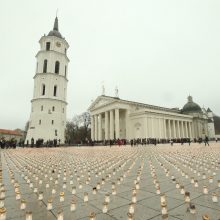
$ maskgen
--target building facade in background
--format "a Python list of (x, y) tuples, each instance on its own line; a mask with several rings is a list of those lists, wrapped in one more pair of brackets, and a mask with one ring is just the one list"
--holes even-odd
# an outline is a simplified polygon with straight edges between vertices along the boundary
[(36, 58), (37, 59), (36, 72), (34, 78), (34, 87), (33, 98), (31, 101), (31, 113), (29, 121), (29, 127), (28, 129), (25, 143), (30, 143), (33, 139), (35, 144), (38, 139), (43, 139), (44, 142), (55, 139), (61, 143), (64, 143), (65, 139), (66, 114), (67, 100), (66, 102), (67, 86), (68, 66), (69, 60), (67, 56), (67, 49), (70, 47), (64, 37), (60, 33), (58, 27), (58, 19), (56, 16), (53, 29), (48, 35), (43, 35), (39, 41), (40, 45), (40, 51), (37, 53)]
[(13, 130), (4, 129), (0, 129), (0, 140), (11, 141), (11, 140), (15, 140), (17, 142), (21, 141), (23, 139), (24, 135), (24, 131), (23, 131), (19, 129)]
[(167, 108), (156, 106), (130, 101), (120, 99), (117, 97), (112, 97), (104, 95), (100, 96), (93, 102), (89, 108), (91, 115), (91, 139), (97, 141), (115, 139), (128, 139), (126, 140), (141, 138), (171, 139), (192, 138), (190, 139), (199, 138), (203, 138), (206, 136), (213, 138), (215, 137), (215, 133), (213, 117), (210, 110), (207, 111), (194, 102), (191, 96), (188, 97), (188, 101), (181, 110), (176, 108)]

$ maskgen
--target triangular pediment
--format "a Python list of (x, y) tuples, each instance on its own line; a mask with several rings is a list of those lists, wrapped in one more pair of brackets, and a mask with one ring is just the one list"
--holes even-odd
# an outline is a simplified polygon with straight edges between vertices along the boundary
[(93, 102), (92, 103), (89, 108), (89, 111), (91, 111), (101, 107), (103, 107), (112, 103), (116, 101), (116, 99), (114, 98), (104, 96), (100, 96)]

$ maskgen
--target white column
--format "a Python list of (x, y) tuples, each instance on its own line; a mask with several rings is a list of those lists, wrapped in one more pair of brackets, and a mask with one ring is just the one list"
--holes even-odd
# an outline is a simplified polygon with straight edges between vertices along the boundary
[(192, 122), (190, 122), (190, 130), (191, 138), (193, 138), (192, 126)]
[(129, 124), (129, 110), (126, 110), (125, 113), (125, 120), (126, 134), (126, 138), (127, 140), (130, 139), (130, 135)]
[(191, 126), (191, 122), (189, 122), (189, 133), (190, 133), (189, 137), (192, 138), (192, 131)]
[(146, 117), (145, 120), (145, 136), (143, 137), (148, 138), (149, 137), (148, 126), (148, 117)]
[(91, 138), (94, 142), (95, 137), (94, 139), (94, 117), (95, 116), (91, 115)]
[(154, 118), (152, 116), (151, 118), (151, 129), (152, 133), (150, 134), (152, 134), (152, 138), (155, 138), (154, 127), (154, 120), (153, 122)]
[(187, 126), (188, 130), (187, 128), (188, 132), (188, 138), (190, 138), (190, 122), (187, 122)]
[(167, 135), (166, 126), (166, 119), (164, 119), (164, 138), (167, 139)]
[(168, 120), (168, 129), (169, 135), (168, 133), (168, 138), (171, 139), (171, 126), (169, 118)]
[(159, 122), (159, 136), (160, 140), (162, 137), (162, 133), (161, 122), (161, 118), (158, 118)]
[(110, 139), (114, 139), (114, 114), (112, 109), (110, 112)]
[(95, 124), (94, 128), (95, 127), (94, 131), (94, 135), (96, 142), (98, 139), (98, 116), (96, 115), (94, 116), (95, 120)]
[(182, 134), (182, 138), (185, 138), (185, 134), (183, 125), (183, 121), (181, 121)]
[(180, 121), (178, 119), (177, 124), (177, 128), (178, 134), (178, 138), (181, 138), (180, 129)]
[(176, 127), (175, 122), (177, 121), (173, 120), (173, 128), (174, 134), (174, 138), (177, 138), (176, 131)]
[(119, 128), (120, 130), (119, 125), (119, 109), (115, 109), (115, 134), (116, 138), (115, 136), (116, 139), (120, 138)]
[(188, 133), (187, 120), (185, 123), (186, 135), (187, 139), (188, 137)]
[(105, 140), (108, 140), (109, 138), (109, 130), (108, 127), (109, 129), (109, 125), (108, 122), (109, 124), (108, 112), (105, 112)]
[(98, 139), (99, 141), (102, 140), (102, 126), (101, 122), (102, 118), (101, 119), (101, 114), (99, 114), (98, 119)]

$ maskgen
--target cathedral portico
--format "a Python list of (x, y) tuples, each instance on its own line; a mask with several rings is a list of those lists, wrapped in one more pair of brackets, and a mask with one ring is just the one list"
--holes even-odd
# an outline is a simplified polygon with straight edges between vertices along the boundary
[(126, 138), (126, 131), (125, 117), (127, 117), (128, 113), (126, 109), (115, 108), (111, 109), (110, 107), (110, 109), (103, 112), (98, 111), (98, 113), (94, 114), (91, 115), (91, 138), (94, 140), (99, 140), (97, 141), (104, 140), (115, 139), (122, 138)]

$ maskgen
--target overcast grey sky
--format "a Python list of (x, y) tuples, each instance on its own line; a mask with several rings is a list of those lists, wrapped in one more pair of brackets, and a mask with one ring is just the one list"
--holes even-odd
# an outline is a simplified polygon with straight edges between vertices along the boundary
[(58, 7), (59, 28), (61, 33), (69, 43), (70, 47), (68, 53), (70, 61), (69, 67), (68, 102), (67, 118), (72, 118), (73, 115), (86, 111), (90, 104), (101, 92), (101, 84), (104, 80), (107, 95), (114, 96), (114, 89), (117, 84), (120, 98), (130, 100), (167, 107), (177, 107), (182, 108), (186, 101), (187, 96), (191, 94), (196, 102), (202, 107), (210, 107), (214, 113), (220, 115), (220, 79), (219, 75), (220, 69), (220, 1), (216, 0), (133, 0), (64, 0), (60, 1), (52, 0), (0, 0), (0, 59), (1, 63), (0, 74), (0, 128), (12, 129), (23, 128), (30, 115), (31, 103), (36, 65), (35, 55), (39, 49), (39, 39), (43, 34), (47, 34), (52, 29), (55, 16)]

